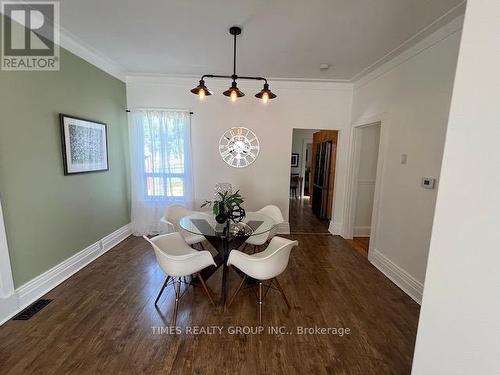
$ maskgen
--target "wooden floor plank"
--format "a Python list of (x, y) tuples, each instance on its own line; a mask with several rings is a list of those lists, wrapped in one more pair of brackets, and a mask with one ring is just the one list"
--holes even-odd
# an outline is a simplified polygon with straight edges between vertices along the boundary
[[(99, 374), (141, 373), (146, 374), (288, 374), (292, 373), (331, 374), (409, 374), (420, 307), (386, 278), (341, 237), (328, 235), (289, 235), (299, 241), (299, 247), (293, 250), (288, 268), (279, 278), (292, 306), (289, 311), (278, 292), (271, 290), (264, 303), (264, 322), (268, 325), (284, 327), (294, 334), (275, 335), (264, 333), (259, 335), (229, 334), (229, 326), (257, 326), (257, 302), (251, 290), (242, 291), (228, 311), (212, 307), (201, 288), (190, 288), (181, 300), (178, 323), (182, 330), (189, 326), (224, 326), (223, 335), (153, 335), (153, 327), (169, 325), (173, 310), (173, 291), (169, 288), (156, 307), (153, 302), (165, 276), (157, 265), (151, 247), (141, 238), (131, 237), (86, 267), (43, 297), (55, 300), (28, 321), (9, 321), (0, 328), (0, 374), (70, 373)], [(296, 335), (297, 326), (316, 327), (348, 327), (351, 333), (342, 337), (329, 335)], [(220, 285), (220, 271), (208, 280), (208, 286), (218, 293)], [(234, 292), (240, 277), (232, 270), (229, 274), (229, 293)]]

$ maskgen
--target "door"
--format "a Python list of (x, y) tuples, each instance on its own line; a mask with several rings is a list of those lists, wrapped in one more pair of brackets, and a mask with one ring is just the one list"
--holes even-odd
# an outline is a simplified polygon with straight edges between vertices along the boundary
[(334, 187), (335, 177), (336, 154), (338, 134), (339, 131), (323, 130), (313, 134), (312, 155), (312, 169), (310, 177), (310, 183), (311, 203), (314, 213), (322, 219), (331, 219), (333, 210)]

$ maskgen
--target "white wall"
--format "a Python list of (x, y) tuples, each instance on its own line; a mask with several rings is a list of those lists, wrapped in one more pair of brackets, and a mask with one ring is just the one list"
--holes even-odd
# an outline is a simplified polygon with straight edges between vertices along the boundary
[[(194, 113), (192, 127), (195, 192), (195, 199), (198, 204), (213, 195), (213, 187), (218, 182), (231, 182), (241, 188), (243, 195), (247, 198), (246, 207), (252, 211), (270, 203), (276, 204), (282, 209), (284, 216), (288, 219), (288, 207), (290, 164), (290, 156), (293, 128), (316, 128), (340, 130), (339, 139), (334, 221), (342, 224), (345, 187), (345, 180), (352, 94), (352, 85), (339, 83), (270, 82), (271, 89), (279, 96), (265, 105), (252, 96), (261, 89), (256, 83), (243, 81), (238, 85), (247, 95), (234, 103), (220, 94), (230, 85), (228, 81), (207, 80), (207, 85), (215, 94), (202, 100), (188, 91), (199, 83), (196, 78), (128, 77), (127, 84), (128, 108), (141, 107), (158, 107), (191, 109)], [(232, 168), (223, 162), (218, 153), (218, 141), (224, 131), (233, 126), (244, 126), (253, 130), (259, 138), (261, 147), (260, 155), (251, 166), (241, 169)]]
[[(412, 295), (418, 302), (424, 280), (437, 190), (427, 190), (420, 187), (422, 176), (439, 177), (444, 142), (463, 18), (460, 17), (424, 39), (402, 54), (355, 83), (353, 103), (352, 122), (359, 124), (366, 118), (373, 122), (375, 118), (383, 117), (387, 120), (382, 125), (382, 137), (386, 147), (382, 150), (385, 162), (381, 177), (381, 186), (378, 228), (369, 259), (387, 274), (392, 273), (392, 278), (406, 291), (412, 288)], [(401, 164), (401, 154), (408, 154), (406, 166)]]
[(498, 234), (500, 226), (500, 147), (500, 2), (496, 0), (468, 1), (446, 141), (428, 264), (428, 268), (413, 364), (413, 375), (474, 374), (489, 375), (500, 374), (500, 253)]
[(292, 146), (292, 153), (299, 153), (299, 167), (291, 167), (291, 173), (296, 173), (302, 175), (303, 172), (302, 167), (304, 164), (304, 160), (305, 156), (303, 152), (304, 141), (311, 140), (312, 142), (313, 134), (318, 130), (312, 129), (293, 129)]
[(370, 236), (374, 197), (377, 166), (380, 138), (380, 125), (374, 125), (365, 127), (360, 130), (360, 149), (359, 166), (357, 180), (357, 185), (356, 206), (354, 222), (354, 236)]

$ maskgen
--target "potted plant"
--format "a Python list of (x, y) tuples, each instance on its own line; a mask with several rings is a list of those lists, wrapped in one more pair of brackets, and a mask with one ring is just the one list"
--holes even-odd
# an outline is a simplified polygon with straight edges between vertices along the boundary
[(234, 193), (231, 193), (227, 191), (222, 192), (218, 192), (218, 198), (212, 201), (206, 200), (201, 206), (202, 208), (207, 206), (211, 206), (213, 213), (216, 217), (216, 221), (221, 224), (225, 222), (229, 219), (235, 221), (239, 221), (245, 216), (245, 212), (241, 205), (244, 201), (244, 198), (240, 195), (239, 190)]

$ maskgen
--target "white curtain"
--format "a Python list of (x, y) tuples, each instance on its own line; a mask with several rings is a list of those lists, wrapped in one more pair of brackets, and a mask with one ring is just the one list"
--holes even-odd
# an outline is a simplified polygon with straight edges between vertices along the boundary
[(150, 110), (132, 111), (132, 120), (129, 124), (130, 152), (131, 156), (131, 214), (132, 230), (135, 235), (152, 234), (159, 233), (160, 229), (159, 222), (164, 213), (166, 207), (172, 204), (180, 204), (192, 209), (194, 195), (192, 178), (190, 112)]

